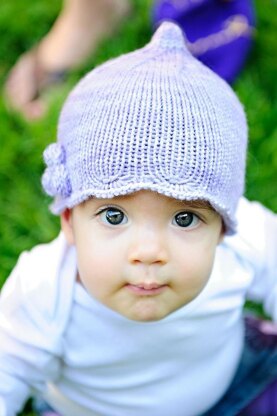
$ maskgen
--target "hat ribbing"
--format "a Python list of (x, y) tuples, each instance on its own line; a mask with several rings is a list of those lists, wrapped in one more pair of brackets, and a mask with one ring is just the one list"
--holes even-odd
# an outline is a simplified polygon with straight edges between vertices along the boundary
[(109, 61), (92, 71), (80, 81), (69, 96), (61, 113), (58, 131), (58, 143), (49, 145), (43, 156), (48, 166), (43, 176), (42, 181), (45, 191), (56, 198), (51, 211), (59, 213), (80, 203), (89, 197), (110, 198), (144, 189), (149, 189), (168, 196), (183, 200), (205, 199), (222, 215), (228, 231), (233, 232), (235, 225), (234, 214), (239, 198), (243, 192), (247, 135), (247, 127), (243, 109), (232, 90), (224, 81), (193, 57), (186, 48), (181, 30), (173, 23), (165, 22), (159, 28), (148, 45), (141, 49)]

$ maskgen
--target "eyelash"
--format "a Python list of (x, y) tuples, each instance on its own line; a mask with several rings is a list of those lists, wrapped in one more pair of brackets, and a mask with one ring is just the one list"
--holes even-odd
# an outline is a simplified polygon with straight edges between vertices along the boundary
[[(110, 206), (99, 210), (95, 215), (95, 217), (100, 217), (104, 223), (105, 223), (112, 226), (115, 225), (113, 226), (124, 224), (127, 222), (128, 218), (127, 217), (122, 210), (116, 207)], [(122, 214), (122, 221), (118, 222), (120, 223), (115, 223), (113, 224), (112, 222), (108, 221), (107, 216), (108, 211), (113, 211)], [(105, 212), (106, 214), (106, 221), (102, 218), (101, 217)], [(124, 222), (123, 222), (125, 218), (127, 220)]]
[[(190, 211), (182, 211), (174, 215), (173, 221), (173, 224), (181, 228), (187, 228), (185, 229), (192, 228), (196, 228), (201, 220), (201, 219), (198, 215)], [(181, 225), (177, 218), (181, 216), (182, 214), (183, 216), (184, 223), (185, 224)], [(186, 224), (187, 219), (189, 219), (188, 223)], [(196, 224), (194, 224), (195, 222), (196, 220)]]
[[(95, 215), (95, 217), (99, 217), (104, 223), (109, 225), (114, 226), (125, 224), (128, 222), (128, 218), (121, 209), (116, 207), (110, 206), (99, 210)], [(189, 229), (197, 227), (199, 223), (202, 219), (196, 214), (190, 211), (182, 211), (174, 215), (172, 220), (172, 224), (178, 227), (182, 228)], [(114, 212), (115, 213), (114, 217), (115, 221), (113, 224), (111, 215), (110, 220), (107, 217), (108, 211)], [(102, 214), (106, 214), (103, 219)], [(183, 226), (182, 224), (183, 221)]]

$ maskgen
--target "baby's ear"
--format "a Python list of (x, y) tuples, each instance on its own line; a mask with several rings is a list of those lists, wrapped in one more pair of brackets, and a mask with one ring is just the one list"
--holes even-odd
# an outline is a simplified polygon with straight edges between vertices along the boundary
[(68, 244), (73, 245), (74, 243), (74, 236), (72, 222), (72, 210), (67, 208), (66, 210), (62, 212), (61, 217), (61, 228), (63, 232), (68, 243)]
[(225, 236), (226, 230), (225, 223), (224, 225), (223, 221), (221, 221), (221, 230), (219, 235), (218, 244), (222, 244), (221, 243), (223, 240)]

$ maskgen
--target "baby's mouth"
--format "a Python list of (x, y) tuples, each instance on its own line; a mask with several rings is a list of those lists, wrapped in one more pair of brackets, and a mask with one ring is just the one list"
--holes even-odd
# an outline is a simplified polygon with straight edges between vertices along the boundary
[(153, 282), (142, 282), (144, 283), (132, 284), (126, 284), (126, 288), (132, 292), (133, 294), (145, 296), (150, 296), (157, 295), (163, 292), (168, 286), (167, 284), (161, 284)]

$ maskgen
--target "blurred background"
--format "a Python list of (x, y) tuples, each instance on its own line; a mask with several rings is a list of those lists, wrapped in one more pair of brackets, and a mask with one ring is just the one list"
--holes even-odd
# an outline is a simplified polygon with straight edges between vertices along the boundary
[[(24, 118), (10, 110), (2, 96), (0, 100), (0, 276), (0, 288), (14, 266), (19, 254), (37, 244), (49, 241), (57, 235), (59, 228), (59, 219), (51, 215), (48, 210), (50, 199), (43, 194), (40, 179), (43, 168), (42, 153), (46, 145), (55, 140), (58, 115), (62, 103), (70, 89), (84, 73), (111, 57), (136, 49), (149, 41), (152, 31), (150, 15), (152, 0), (133, 0), (131, 13), (112, 37), (100, 43), (98, 49), (80, 68), (71, 72), (65, 83), (47, 91), (45, 99), (49, 105), (48, 113), (39, 121), (27, 122)], [(249, 146), (246, 181), (246, 194), (249, 199), (260, 201), (277, 213), (277, 0), (254, 0), (257, 22), (252, 49), (245, 66), (234, 84), (234, 88), (246, 109), (249, 125)], [(49, 30), (58, 15), (62, 4), (60, 0), (54, 1), (11, 0), (0, 2), (0, 80), (2, 89), (9, 71), (19, 56), (39, 41)]]
[[(80, 77), (93, 67), (109, 58), (140, 47), (148, 41), (152, 32), (150, 14), (152, 0), (133, 0), (132, 11), (128, 19), (124, 21), (113, 36), (100, 44), (95, 54), (89, 58), (81, 68), (70, 73), (65, 83), (48, 91), (45, 98), (49, 104), (49, 110), (41, 120), (29, 123), (18, 114), (11, 112), (2, 97), (0, 103), (0, 278), (0, 286), (2, 285), (15, 263), (19, 253), (40, 242), (47, 242), (57, 234), (59, 226), (59, 220), (51, 215), (48, 210), (50, 199), (43, 194), (40, 183), (40, 177), (43, 170), (42, 152), (46, 145), (55, 140), (57, 119), (61, 105), (67, 93)], [(235, 82), (234, 87), (246, 109), (249, 123), (249, 151), (246, 184), (246, 195), (252, 200), (259, 200), (277, 213), (277, 0), (255, 0), (257, 24), (253, 46), (246, 64)], [(26, 0), (11, 0), (0, 2), (0, 79), (2, 88), (10, 69), (21, 54), (28, 50), (46, 34), (57, 16), (62, 4), (60, 0), (55, 2)]]

